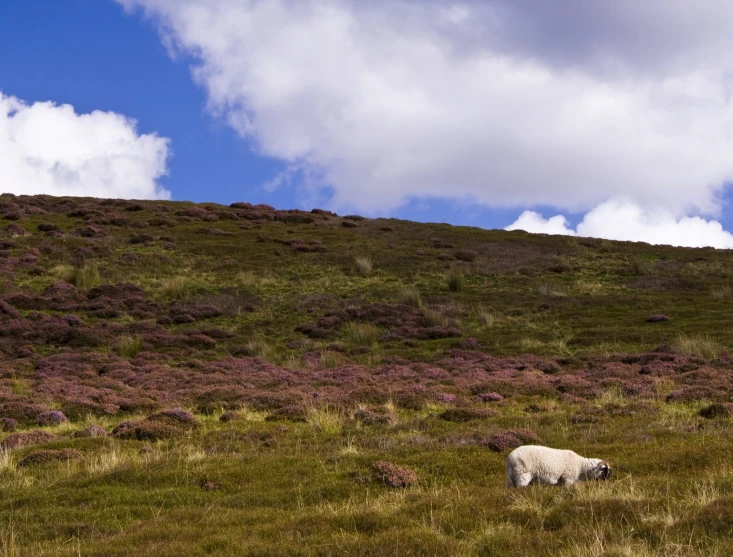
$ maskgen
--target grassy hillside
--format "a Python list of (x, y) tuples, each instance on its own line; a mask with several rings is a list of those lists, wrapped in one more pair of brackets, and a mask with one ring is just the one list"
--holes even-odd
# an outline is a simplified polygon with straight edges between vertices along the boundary
[[(323, 211), (281, 211), (265, 206), (0, 196), (0, 515), (0, 555), (733, 555), (732, 359), (733, 257), (729, 252), (499, 231), (337, 215)], [(505, 490), (503, 464), (509, 449), (523, 442), (541, 442), (609, 460), (615, 472), (612, 481), (560, 489)]]

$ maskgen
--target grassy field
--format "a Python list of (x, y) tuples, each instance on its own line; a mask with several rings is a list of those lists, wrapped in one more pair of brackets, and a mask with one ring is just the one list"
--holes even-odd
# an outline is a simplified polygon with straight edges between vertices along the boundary
[[(733, 360), (732, 356), (733, 260), (730, 252), (498, 231), (256, 206), (0, 196), (0, 556), (77, 555), (443, 555), (672, 556), (733, 554)], [(610, 481), (559, 488), (505, 489), (503, 465), (510, 448), (526, 442), (541, 443), (608, 460), (615, 473)]]

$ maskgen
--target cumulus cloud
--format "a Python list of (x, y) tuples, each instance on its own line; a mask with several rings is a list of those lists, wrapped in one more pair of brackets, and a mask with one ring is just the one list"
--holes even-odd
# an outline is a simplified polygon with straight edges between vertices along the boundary
[(151, 198), (170, 198), (170, 193), (158, 184), (157, 180), (166, 173), (166, 164), (169, 153), (169, 140), (154, 135), (136, 133), (136, 122), (117, 113), (96, 111), (89, 114), (76, 114), (72, 106), (55, 104), (51, 102), (37, 102), (29, 105), (14, 97), (0, 93), (0, 191), (18, 194), (41, 194), (142, 199)]
[(610, 200), (599, 205), (586, 214), (574, 231), (564, 216), (558, 215), (545, 219), (538, 212), (526, 211), (505, 230), (524, 230), (528, 232), (538, 233), (593, 237), (617, 240), (642, 241), (652, 244), (668, 244), (677, 246), (698, 247), (733, 248), (733, 234), (725, 231), (720, 223), (714, 220), (707, 220), (698, 216), (678, 218), (665, 209), (645, 209), (632, 201)]
[(515, 222), (506, 227), (505, 230), (523, 230), (527, 232), (556, 235), (576, 235), (576, 232), (568, 227), (569, 223), (565, 216), (559, 215), (546, 219), (538, 212), (527, 210), (520, 215)]
[[(332, 206), (372, 213), (386, 213), (413, 198), (469, 198), (489, 207), (528, 207), (543, 205), (574, 212), (588, 211), (614, 196), (631, 200), (645, 211), (658, 210), (678, 221), (691, 213), (717, 216), (726, 183), (733, 179), (733, 63), (726, 54), (733, 45), (733, 3), (716, 0), (693, 6), (685, 0), (600, 0), (590, 3), (585, 0), (427, 0), (419, 3), (400, 0), (115, 0), (130, 11), (141, 9), (156, 21), (168, 46), (193, 57), (193, 77), (207, 92), (210, 109), (225, 118), (263, 154), (283, 160), (292, 166), (277, 183), (284, 183), (296, 172), (305, 177), (301, 187), (332, 192)], [(558, 220), (546, 225), (555, 228), (566, 225)]]

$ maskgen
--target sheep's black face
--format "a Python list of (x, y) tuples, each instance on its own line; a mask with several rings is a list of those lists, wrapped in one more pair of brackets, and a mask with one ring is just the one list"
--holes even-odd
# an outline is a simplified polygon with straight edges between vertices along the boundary
[(611, 474), (611, 470), (607, 463), (601, 462), (598, 466), (597, 471), (596, 478), (602, 480), (606, 480), (610, 478)]

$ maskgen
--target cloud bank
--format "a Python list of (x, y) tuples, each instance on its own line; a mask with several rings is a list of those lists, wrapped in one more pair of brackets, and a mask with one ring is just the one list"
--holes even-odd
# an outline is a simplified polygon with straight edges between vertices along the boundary
[(368, 213), (387, 213), (413, 198), (473, 199), (488, 207), (552, 206), (562, 211), (602, 213), (618, 206), (602, 205), (610, 198), (629, 199), (647, 214), (668, 214), (680, 224), (687, 215), (719, 216), (725, 185), (733, 179), (733, 63), (726, 54), (733, 45), (733, 3), (716, 0), (693, 6), (685, 0), (600, 0), (590, 3), (583, 0), (485, 0), (408, 2), (403, 0), (115, 0), (130, 11), (141, 9), (156, 21), (172, 52), (183, 52), (193, 58), (193, 77), (207, 92), (210, 110), (223, 117), (262, 153), (291, 164), (282, 183), (295, 173), (305, 176), (301, 186), (317, 192), (328, 185), (334, 208), (353, 208)]
[(506, 230), (524, 230), (528, 232), (604, 238), (616, 240), (643, 241), (652, 244), (666, 244), (690, 247), (698, 247), (733, 248), (733, 234), (725, 231), (719, 222), (702, 218), (698, 216), (677, 218), (671, 213), (663, 209), (646, 210), (633, 202), (612, 200), (600, 204), (585, 215), (574, 231), (564, 216), (558, 215), (545, 219), (539, 213), (532, 211), (524, 211), (517, 220), (506, 228)]
[(116, 113), (96, 111), (89, 114), (76, 114), (72, 106), (55, 104), (51, 102), (39, 102), (29, 105), (14, 97), (0, 93), (0, 191), (17, 194), (40, 194), (143, 199), (167, 199), (171, 194), (158, 184), (157, 180), (166, 173), (166, 164), (169, 153), (169, 140), (154, 135), (137, 133), (135, 121)]

